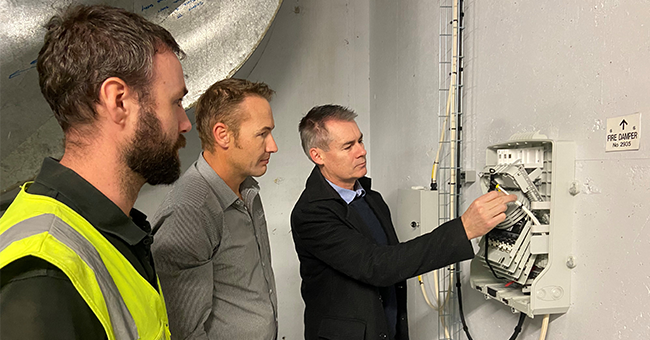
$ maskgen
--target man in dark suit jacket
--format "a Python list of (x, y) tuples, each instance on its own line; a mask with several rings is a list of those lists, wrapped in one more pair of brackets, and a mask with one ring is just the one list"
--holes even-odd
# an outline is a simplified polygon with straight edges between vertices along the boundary
[(408, 339), (405, 279), (460, 261), (471, 259), (474, 255), (470, 240), (485, 234), (505, 218), (506, 203), (514, 201), (516, 197), (493, 192), (482, 196), (472, 203), (463, 216), (443, 224), (430, 233), (404, 243), (399, 243), (392, 224), (389, 209), (379, 193), (371, 189), (371, 179), (366, 177), (366, 153), (363, 143), (363, 137), (355, 121), (356, 113), (338, 105), (324, 105), (312, 109), (301, 121), (299, 127), (303, 148), (308, 156), (316, 165), (306, 183), (306, 187), (292, 212), (291, 221), (293, 237), (300, 262), (302, 282), (301, 293), (306, 306), (304, 318), (306, 339)]

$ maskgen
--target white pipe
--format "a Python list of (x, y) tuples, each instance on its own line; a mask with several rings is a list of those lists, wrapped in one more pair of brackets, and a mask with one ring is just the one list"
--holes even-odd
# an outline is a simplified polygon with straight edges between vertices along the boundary
[(455, 88), (451, 86), (451, 81), (450, 83), (450, 87), (448, 91), (448, 95), (446, 104), (445, 117), (441, 131), (436, 156), (435, 158), (431, 177), (432, 183), (437, 183), (437, 175), (439, 167), (440, 154), (442, 149), (446, 130), (447, 124), (450, 114), (450, 104), (454, 97)]
[[(454, 0), (452, 10), (452, 57), (451, 76), (446, 105), (445, 117), (441, 131), (438, 147), (432, 170), (431, 180), (433, 184), (437, 184), (437, 176), (439, 168), (440, 155), (444, 140), (448, 120), (451, 118), (450, 127), (450, 180), (451, 184), (450, 189), (450, 208), (449, 215), (451, 220), (456, 217), (456, 176), (457, 178), (456, 167), (456, 116), (451, 114), (455, 106), (457, 83), (458, 41), (458, 0)], [(453, 287), (453, 276), (456, 268), (452, 265), (448, 267), (450, 271), (450, 280), (445, 297), (444, 302), (440, 300), (439, 291), (439, 281), (438, 270), (434, 272), (434, 276), (436, 300), (436, 305), (434, 306), (427, 295), (422, 276), (418, 276), (419, 281), (422, 293), (428, 305), (433, 309), (438, 311), (440, 322), (444, 330), (445, 337), (450, 339), (450, 333), (443, 316), (441, 314), (447, 303)]]
[(548, 328), (549, 324), (550, 314), (546, 314), (543, 319), (542, 323), (542, 327), (541, 327), (539, 340), (545, 340), (546, 338)]
[[(436, 310), (439, 314), (439, 318), (445, 334), (445, 339), (451, 339), (449, 330), (445, 322), (444, 318), (441, 314), (449, 300), (451, 293), (449, 289), (445, 294), (444, 302), (440, 300), (438, 281), (438, 271), (443, 269), (440, 269), (433, 272), (434, 274), (435, 289), (436, 301), (436, 306), (431, 302), (426, 291), (426, 288), (421, 274), (418, 279), (423, 296), (426, 302), (432, 309)], [(450, 289), (453, 282), (453, 271), (450, 271), (450, 278), (449, 287)]]
[[(457, 135), (456, 127), (457, 111), (457, 107), (455, 107), (456, 96), (458, 95), (457, 91), (454, 91), (453, 100), (449, 101), (451, 102), (450, 107), (453, 108), (450, 117), (450, 185), (449, 196), (450, 200), (449, 205), (449, 213), (450, 219), (456, 218), (456, 204), (457, 204), (455, 196), (457, 191), (456, 184), (456, 169), (457, 147), (456, 143)], [(458, 87), (457, 80), (458, 46), (458, 0), (454, 0), (453, 4), (452, 15), (452, 69), (450, 89)]]

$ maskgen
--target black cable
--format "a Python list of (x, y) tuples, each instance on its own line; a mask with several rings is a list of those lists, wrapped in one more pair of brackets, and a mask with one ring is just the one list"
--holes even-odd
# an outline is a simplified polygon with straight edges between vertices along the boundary
[[(460, 271), (457, 271), (456, 276), (456, 282), (458, 301), (459, 308), (459, 312), (464, 331), (468, 339), (469, 340), (473, 340), (469, 332), (464, 315), (462, 301), (461, 284), (460, 275)], [(461, 263), (457, 263), (455, 268), (459, 268), (460, 264)]]
[(522, 329), (523, 323), (526, 315), (524, 313), (520, 313), (519, 320), (516, 326), (512, 335), (509, 339), (510, 340), (515, 340), (518, 336)]
[(496, 190), (496, 185), (498, 184), (495, 180), (494, 178), (496, 171), (494, 168), (490, 168), (489, 171), (489, 181), (488, 179), (489, 185), (488, 192)]
[[(462, 300), (462, 293), (461, 286), (460, 271), (457, 269), (456, 276), (456, 283), (459, 311), (460, 317), (464, 332), (469, 340), (474, 340), (471, 336), (465, 319)], [(522, 329), (526, 314), (520, 313), (519, 319), (514, 331), (509, 340), (516, 340)], [(460, 263), (456, 263), (456, 268), (460, 267)]]
[(487, 264), (489, 268), (493, 274), (495, 278), (500, 279), (504, 279), (504, 278), (497, 275), (490, 262), (488, 258), (489, 237), (489, 233), (484, 235), (485, 241), (484, 247), (485, 247), (484, 257)]

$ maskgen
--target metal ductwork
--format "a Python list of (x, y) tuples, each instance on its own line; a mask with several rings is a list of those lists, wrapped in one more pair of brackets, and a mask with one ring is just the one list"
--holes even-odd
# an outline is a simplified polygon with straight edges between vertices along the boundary
[[(45, 33), (44, 25), (58, 8), (66, 6), (70, 3), (54, 0), (29, 1), (0, 0), (0, 189), (5, 192), (34, 177), (39, 169), (43, 158), (47, 156), (60, 157), (63, 152), (63, 134), (40, 91), (36, 69), (36, 61)], [(186, 108), (192, 106), (204, 90), (216, 81), (232, 76), (252, 54), (268, 30), (283, 0), (114, 0), (110, 5), (124, 8), (139, 14), (169, 30), (188, 56), (182, 61), (189, 93), (184, 101)], [(74, 3), (99, 4), (99, 1), (77, 1)]]

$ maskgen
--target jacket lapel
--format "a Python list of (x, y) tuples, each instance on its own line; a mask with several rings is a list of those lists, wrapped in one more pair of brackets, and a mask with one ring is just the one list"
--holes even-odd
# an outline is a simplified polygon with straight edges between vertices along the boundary
[(388, 244), (395, 244), (399, 243), (397, 236), (395, 232), (391, 221), (389, 217), (390, 216), (389, 211), (385, 211), (379, 201), (380, 197), (377, 193), (370, 191), (370, 186), (367, 187), (366, 192), (366, 200), (368, 204), (371, 208), (379, 220), (386, 234), (388, 240)]
[[(306, 186), (307, 197), (310, 203), (311, 202), (322, 200), (332, 200), (344, 207), (345, 214), (340, 214), (338, 209), (334, 210), (340, 219), (346, 222), (346, 224), (364, 235), (371, 240), (375, 240), (374, 239), (369, 229), (359, 214), (354, 211), (348, 205), (340, 196), (332, 186), (326, 181), (319, 168), (315, 166), (307, 181)], [(384, 222), (380, 219), (383, 227)], [(377, 213), (373, 207), (376, 215)]]

